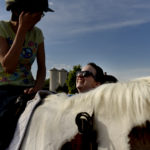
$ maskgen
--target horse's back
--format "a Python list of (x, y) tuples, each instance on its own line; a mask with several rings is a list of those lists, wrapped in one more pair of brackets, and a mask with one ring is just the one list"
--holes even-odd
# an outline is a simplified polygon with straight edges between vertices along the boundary
[[(139, 126), (145, 123), (146, 120), (150, 120), (150, 78), (148, 77), (128, 82), (122, 83), (115, 83), (103, 85), (93, 90), (86, 93), (80, 94), (70, 97), (64, 94), (51, 95), (45, 99), (43, 104), (36, 109), (33, 115), (26, 133), (25, 138), (22, 144), (21, 150), (59, 150), (63, 144), (73, 139), (78, 132), (75, 122), (76, 115), (80, 112), (87, 112), (91, 115), (94, 114), (94, 128), (97, 132), (97, 136), (98, 150), (128, 150), (133, 149), (133, 145), (138, 145), (130, 141), (137, 134), (133, 134), (132, 130), (135, 126)], [(147, 150), (146, 148), (141, 150)], [(148, 145), (146, 146), (150, 149)]]

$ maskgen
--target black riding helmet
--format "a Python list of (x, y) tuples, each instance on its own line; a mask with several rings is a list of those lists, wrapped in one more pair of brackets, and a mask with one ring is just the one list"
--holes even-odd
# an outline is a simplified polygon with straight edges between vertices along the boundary
[(6, 8), (8, 11), (11, 10), (15, 10), (17, 9), (25, 11), (34, 12), (42, 11), (46, 12), (50, 11), (53, 12), (55, 11), (50, 8), (49, 7), (48, 0), (5, 0), (6, 4)]

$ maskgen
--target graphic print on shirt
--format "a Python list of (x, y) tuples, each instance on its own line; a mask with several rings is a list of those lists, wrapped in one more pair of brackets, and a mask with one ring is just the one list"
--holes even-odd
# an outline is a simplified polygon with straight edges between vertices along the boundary
[(21, 54), (23, 58), (29, 58), (33, 56), (33, 53), (31, 48), (23, 48), (23, 50)]

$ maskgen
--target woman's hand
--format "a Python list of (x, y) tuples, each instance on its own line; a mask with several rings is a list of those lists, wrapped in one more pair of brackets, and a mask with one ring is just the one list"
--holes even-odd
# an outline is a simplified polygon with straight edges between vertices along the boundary
[(31, 30), (37, 22), (39, 22), (41, 18), (43, 13), (42, 12), (38, 12), (34, 13), (26, 12), (23, 11), (23, 13), (22, 11), (19, 17), (19, 28), (21, 28), (25, 30), (26, 31)]
[(24, 93), (27, 94), (35, 94), (42, 88), (34, 87), (30, 87), (32, 88), (28, 88), (24, 90)]

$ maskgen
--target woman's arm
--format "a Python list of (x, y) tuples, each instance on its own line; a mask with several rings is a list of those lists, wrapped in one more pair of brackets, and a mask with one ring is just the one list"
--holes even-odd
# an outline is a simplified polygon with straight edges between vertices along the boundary
[(9, 49), (6, 39), (5, 39), (1, 37), (0, 40), (0, 61), (3, 68), (6, 72), (11, 73), (15, 70), (17, 65), (20, 54), (22, 50), (22, 46), (25, 38), (26, 32), (20, 28), (18, 28), (15, 38), (12, 45), (10, 49)]
[(6, 39), (5, 39), (1, 37), (0, 40), (0, 62), (2, 65), (2, 66), (6, 72), (10, 73), (14, 72), (18, 63), (19, 58), (21, 51), (22, 53), (22, 48), (25, 38), (27, 31), (31, 29), (41, 18), (42, 13), (33, 13), (33, 14), (22, 12), (19, 17), (19, 23), (17, 29), (15, 38), (11, 47), (9, 48), (7, 43)]
[(29, 94), (36, 93), (37, 91), (42, 89), (44, 84), (46, 73), (45, 58), (45, 56), (44, 43), (41, 43), (38, 48), (37, 57), (37, 64), (38, 68), (36, 77), (35, 86), (32, 88), (26, 89), (24, 92), (24, 93)]

